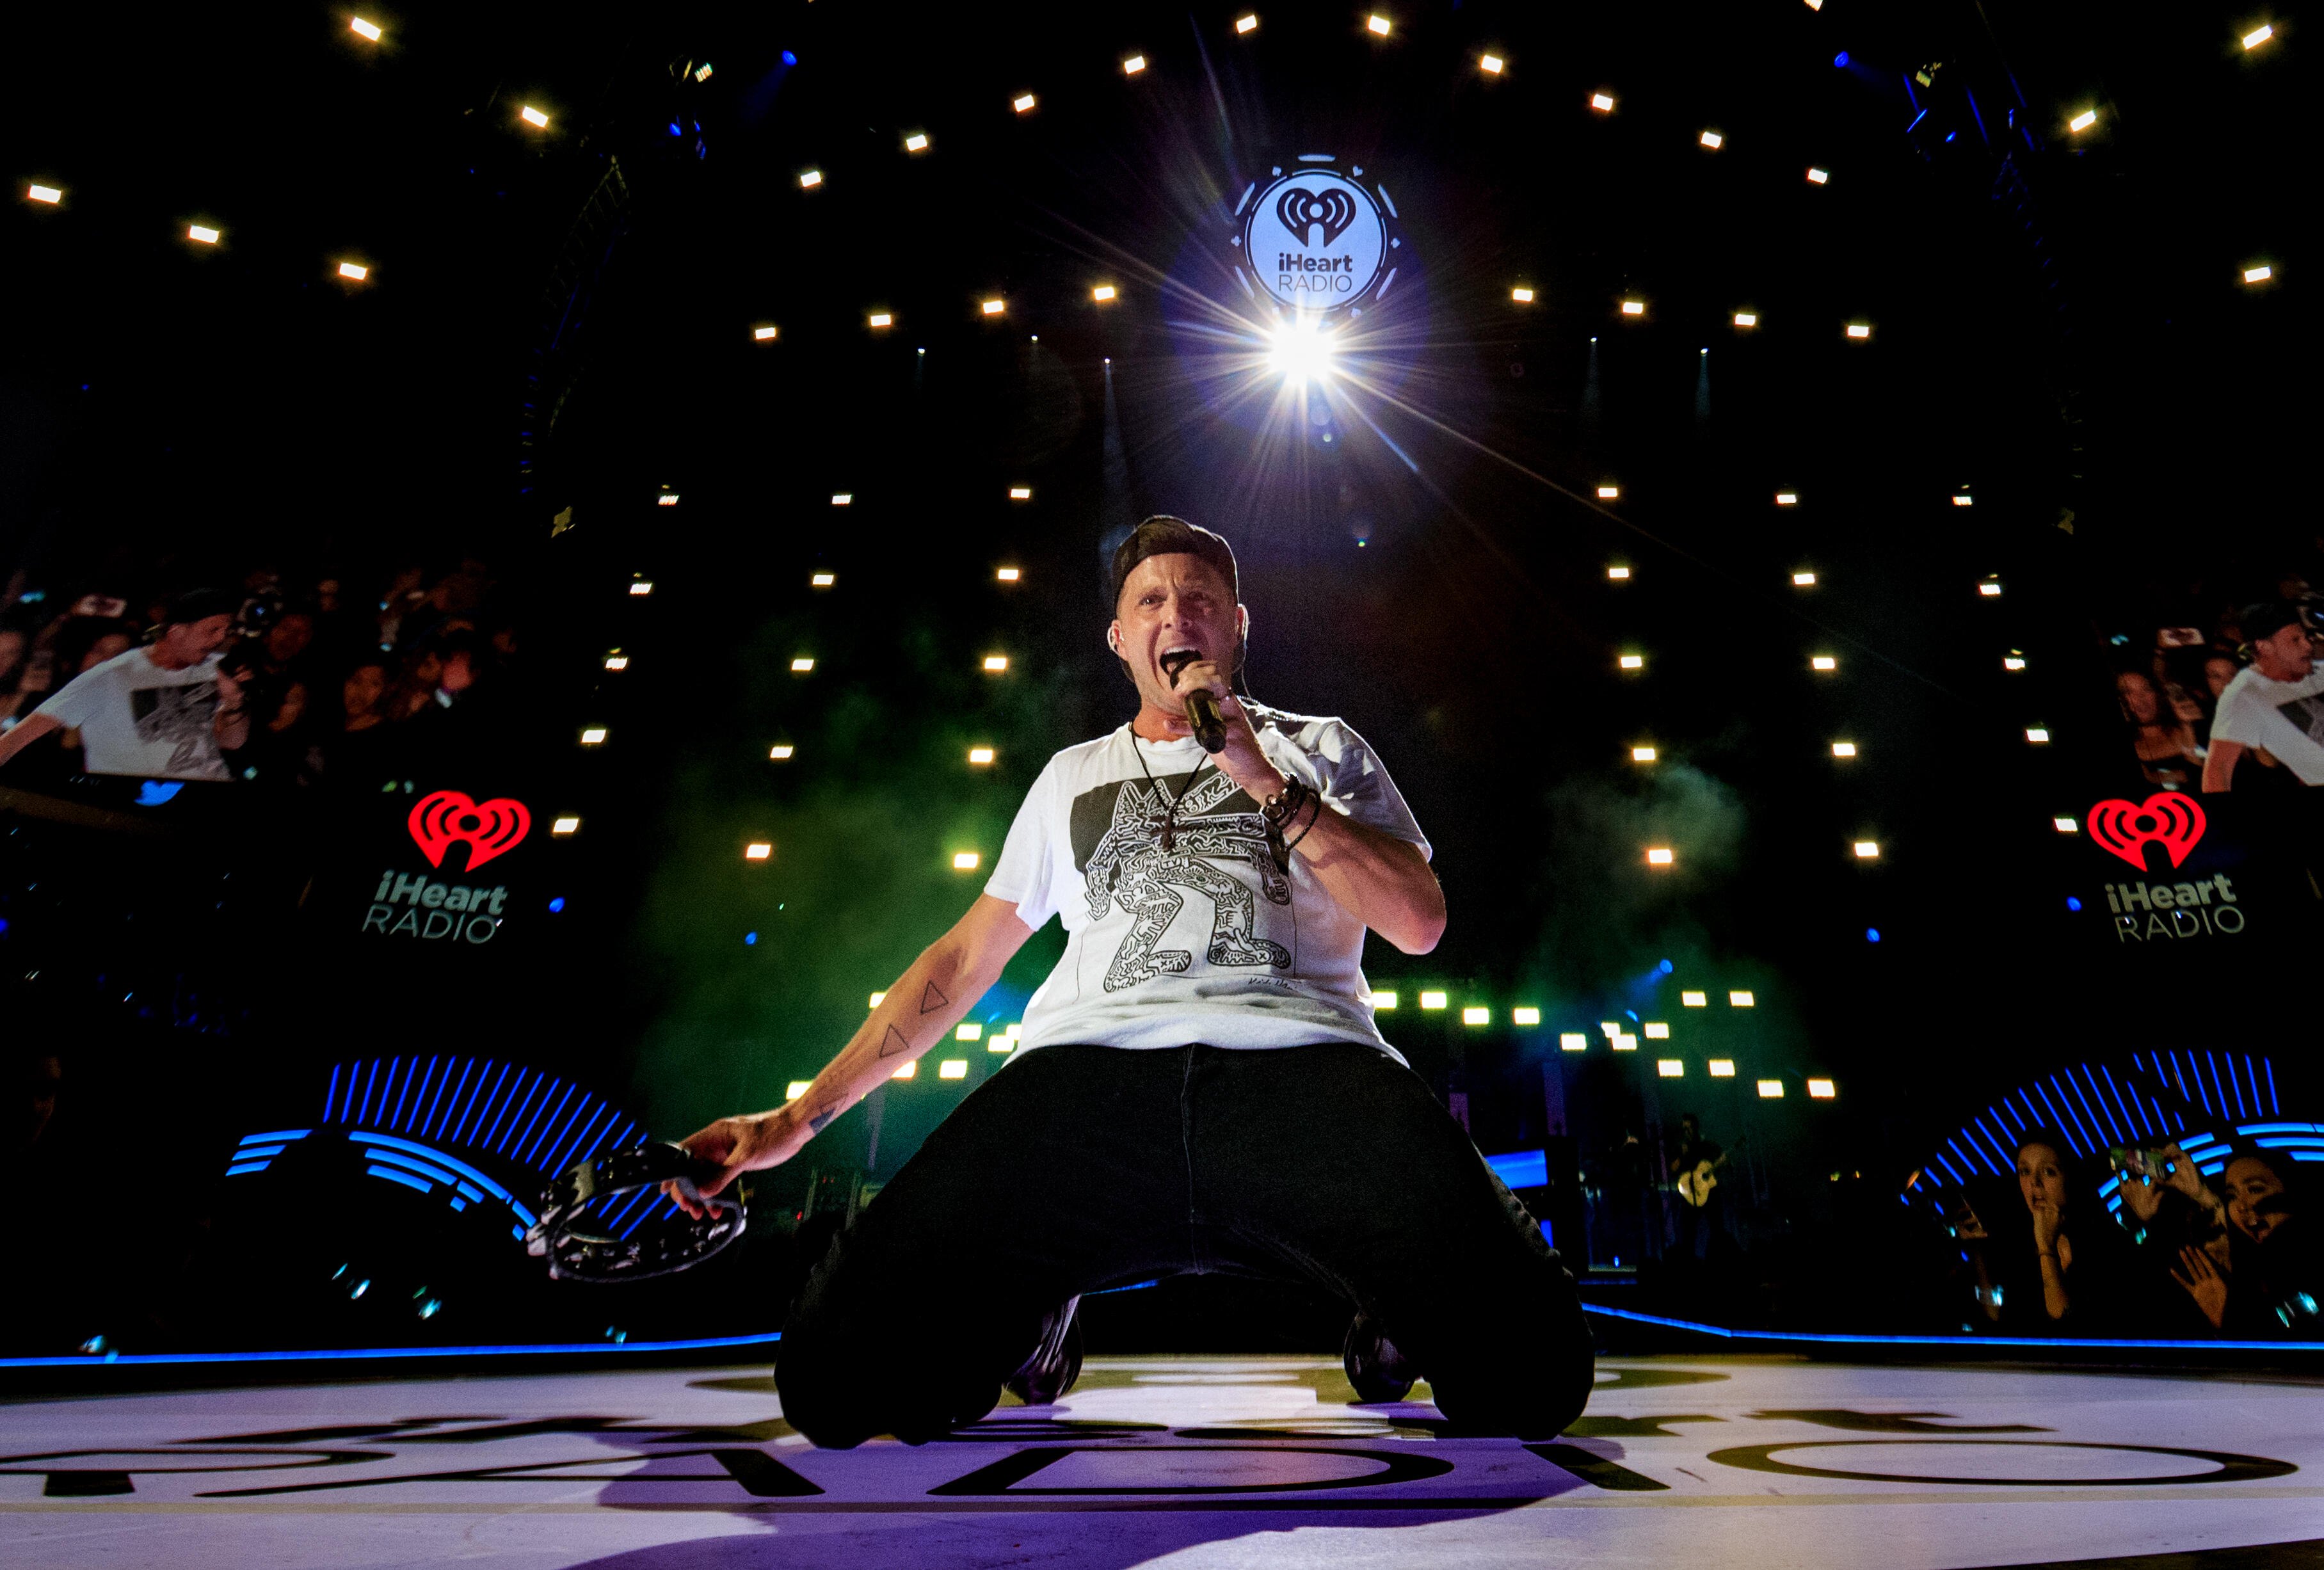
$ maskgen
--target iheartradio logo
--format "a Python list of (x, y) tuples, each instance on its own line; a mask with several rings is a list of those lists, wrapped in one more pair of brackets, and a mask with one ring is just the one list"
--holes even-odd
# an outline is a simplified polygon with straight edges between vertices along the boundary
[(2198, 803), (2181, 793), (2158, 792), (2138, 805), (2118, 798), (2101, 801), (2093, 806), (2086, 823), (2095, 843), (2143, 873), (2146, 870), (2144, 848), (2149, 842), (2163, 845), (2173, 870), (2181, 866), (2206, 831), (2206, 816)]
[(530, 830), (530, 815), (523, 804), (512, 799), (494, 799), (480, 804), (465, 793), (449, 790), (432, 792), (416, 803), (407, 820), (408, 831), (432, 867), (440, 869), (446, 854), (455, 842), (465, 841), (470, 845), (466, 866), (470, 872), (521, 844)]

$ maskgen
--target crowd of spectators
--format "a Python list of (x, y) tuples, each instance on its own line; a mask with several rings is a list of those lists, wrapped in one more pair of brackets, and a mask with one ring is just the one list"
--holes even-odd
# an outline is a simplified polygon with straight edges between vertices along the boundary
[(2315, 1204), (2298, 1165), (2275, 1150), (2240, 1145), (2209, 1176), (2174, 1141), (2111, 1154), (2120, 1207), (2110, 1214), (2099, 1174), (2086, 1170), (2062, 1136), (2036, 1127), (2024, 1132), (2015, 1151), (2015, 1203), (2002, 1191), (1971, 1196), (1952, 1221), (1962, 1263), (1960, 1281), (1969, 1327), (2006, 1334), (2249, 1341), (2324, 1340), (2324, 1251)]
[[(2273, 594), (2248, 606), (2220, 611), (2204, 625), (2162, 625), (2153, 630), (2151, 648), (2116, 664), (2115, 691), (2138, 768), (2152, 788), (2178, 791), (2260, 790), (2313, 782), (2301, 738), (2324, 742), (2324, 681), (2305, 682), (2308, 662), (2324, 654), (2324, 598), (2302, 577), (2290, 575), (2277, 583)], [(2272, 729), (2268, 710), (2281, 711), (2282, 742), (2272, 748), (2270, 731), (2222, 720), (2239, 703)], [(2215, 739), (2231, 742), (2227, 749), (2214, 747)], [(2261, 647), (2272, 638), (2282, 650)]]
[[(0, 601), (0, 787), (54, 791), (106, 782), (103, 776), (235, 782), (266, 789), (368, 790), (412, 759), (485, 729), (518, 670), (517, 630), (500, 601), (489, 565), (471, 556), (430, 568), (409, 563), (369, 582), (335, 572), (289, 574), (270, 564), (253, 567), (236, 585), (184, 589), (143, 602), (100, 587), (56, 605), (20, 577)], [(108, 748), (96, 730), (116, 723), (133, 748)], [(121, 714), (103, 708), (117, 688)]]

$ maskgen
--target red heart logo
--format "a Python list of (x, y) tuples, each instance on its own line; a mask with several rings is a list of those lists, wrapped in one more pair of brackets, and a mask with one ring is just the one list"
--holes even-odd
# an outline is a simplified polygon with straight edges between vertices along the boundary
[(2146, 871), (2143, 847), (2151, 841), (2165, 846), (2172, 869), (2180, 866), (2204, 834), (2207, 826), (2204, 811), (2192, 799), (2180, 793), (2165, 791), (2151, 795), (2142, 805), (2117, 799), (2097, 802), (2088, 817), (2088, 828), (2093, 839), (2103, 848), (2142, 871)]
[(479, 804), (464, 792), (440, 790), (420, 799), (408, 817), (408, 830), (432, 866), (440, 868), (445, 854), (455, 841), (466, 841), (471, 846), (467, 865), (469, 872), (517, 845), (530, 830), (529, 809), (513, 799), (496, 799)]

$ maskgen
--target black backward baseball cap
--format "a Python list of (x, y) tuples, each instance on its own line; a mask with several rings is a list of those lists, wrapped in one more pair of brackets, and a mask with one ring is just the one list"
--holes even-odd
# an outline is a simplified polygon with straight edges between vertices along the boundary
[(2299, 606), (2288, 601), (2272, 600), (2247, 606), (2238, 614), (2237, 624), (2246, 643), (2271, 636), (2286, 626), (2304, 623)]
[(1154, 515), (1141, 522), (1112, 553), (1107, 607), (1110, 614), (1118, 608), (1120, 592), (1128, 577), (1139, 563), (1152, 556), (1180, 553), (1194, 555), (1213, 566), (1225, 579), (1235, 602), (1240, 604), (1239, 577), (1234, 553), (1224, 537), (1173, 515)]
[(208, 588), (192, 588), (169, 600), (162, 620), (164, 625), (196, 623), (217, 615), (234, 616), (239, 613), (244, 603), (241, 596), (228, 591)]

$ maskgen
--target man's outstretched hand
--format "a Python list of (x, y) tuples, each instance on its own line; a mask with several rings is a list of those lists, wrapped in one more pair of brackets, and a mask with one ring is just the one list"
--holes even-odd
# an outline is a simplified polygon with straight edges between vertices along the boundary
[[(809, 1141), (814, 1131), (793, 1115), (788, 1106), (768, 1113), (723, 1118), (678, 1142), (692, 1155), (723, 1168), (715, 1179), (697, 1184), (697, 1191), (706, 1197), (720, 1194), (742, 1172), (773, 1168), (790, 1159)], [(701, 1218), (707, 1210), (689, 1202), (674, 1181), (663, 1184), (663, 1193), (693, 1217)]]

